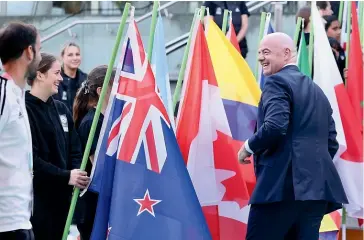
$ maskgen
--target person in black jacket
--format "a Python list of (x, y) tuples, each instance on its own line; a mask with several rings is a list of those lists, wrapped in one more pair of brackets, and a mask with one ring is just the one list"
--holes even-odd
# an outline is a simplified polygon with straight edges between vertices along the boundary
[(340, 43), (341, 39), (341, 27), (337, 17), (333, 15), (329, 16), (324, 16), (323, 18), (325, 21), (325, 30), (329, 40), (329, 42), (336, 60), (338, 68), (345, 84), (344, 72), (346, 65), (346, 55), (344, 49), (342, 48)]
[[(76, 96), (73, 109), (73, 114), (76, 128), (77, 128), (82, 144), (83, 149), (85, 149), (88, 138), (95, 113), (95, 109), (99, 99), (99, 97), (107, 69), (106, 64), (93, 69), (88, 76), (88, 80), (83, 83)], [(98, 195), (93, 192), (86, 192), (85, 195), (79, 198), (77, 206), (77, 220), (76, 218), (77, 227), (80, 233), (81, 240), (89, 240), (91, 235), (96, 211)], [(86, 166), (86, 170), (88, 174), (91, 174), (92, 167), (94, 159), (94, 156), (98, 140), (102, 125), (104, 113), (106, 109), (108, 102), (114, 77), (115, 77), (115, 70), (113, 70), (110, 80), (109, 87), (103, 103), (94, 138), (91, 147), (89, 160)]]
[(59, 86), (58, 93), (52, 97), (62, 102), (67, 106), (70, 111), (72, 111), (73, 104), (75, 96), (77, 91), (80, 87), (82, 83), (87, 79), (87, 74), (83, 72), (79, 69), (81, 62), (81, 58), (80, 47), (75, 43), (71, 42), (66, 45), (61, 52), (61, 56), (63, 61), (63, 65), (61, 73), (63, 80)]
[[(309, 45), (310, 31), (310, 21), (311, 11), (311, 7), (307, 6), (304, 6), (299, 9), (296, 15), (296, 23), (298, 19), (298, 17), (300, 17), (304, 19), (304, 30), (303, 28), (305, 40), (307, 46)], [(301, 38), (299, 37), (297, 43), (297, 49), (300, 45)], [(299, 36), (302, 36), (301, 35), (302, 28), (300, 26), (300, 29)]]
[(246, 38), (246, 34), (248, 29), (248, 18), (250, 14), (246, 6), (245, 1), (205, 1), (203, 5), (210, 9), (209, 10), (210, 16), (220, 28), (222, 28), (223, 20), (223, 13), (225, 9), (232, 11), (232, 21), (234, 29), (237, 33), (237, 38), (241, 52), (242, 58), (246, 58), (248, 51), (248, 47)]
[(71, 113), (65, 105), (57, 100), (53, 100), (52, 95), (57, 93), (59, 84), (62, 80), (60, 62), (53, 56), (48, 54), (42, 53), (42, 59), (38, 67), (35, 80), (28, 79), (28, 83), (31, 87), (30, 92), (26, 92), (25, 100), (32, 135), (34, 170), (33, 186), (34, 192), (34, 208), (31, 220), (35, 237), (38, 240), (61, 240), (66, 221), (67, 216), (69, 209), (73, 186), (80, 188), (86, 187), (89, 181), (86, 172), (78, 169), (80, 167), (82, 156), (81, 144), (77, 133), (75, 129)]

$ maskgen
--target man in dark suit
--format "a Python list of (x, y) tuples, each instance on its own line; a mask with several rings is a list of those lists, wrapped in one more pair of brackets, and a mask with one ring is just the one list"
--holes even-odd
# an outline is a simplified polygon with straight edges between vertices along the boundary
[(336, 140), (336, 132), (330, 104), (322, 90), (308, 77), (301, 73), (296, 65), (296, 52), (294, 43), (288, 35), (281, 33), (275, 33), (264, 36), (259, 48), (259, 59), (266, 79), (258, 109), (257, 131), (251, 138), (246, 141), (239, 152), (239, 161), (244, 164), (248, 162), (247, 157), (254, 153), (254, 164), (257, 181), (255, 189), (250, 200), (251, 207), (249, 216), (246, 240), (261, 240), (272, 239), (276, 240), (289, 239), (315, 240), (319, 238), (319, 227), (324, 215), (342, 207), (342, 203), (347, 203), (347, 199), (339, 176), (332, 160), (338, 149), (338, 144)]

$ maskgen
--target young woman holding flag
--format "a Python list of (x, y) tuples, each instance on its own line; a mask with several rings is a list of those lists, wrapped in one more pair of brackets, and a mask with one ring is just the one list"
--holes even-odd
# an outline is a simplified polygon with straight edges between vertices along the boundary
[(59, 84), (62, 80), (61, 71), (61, 64), (55, 57), (49, 54), (42, 53), (42, 58), (37, 69), (35, 80), (27, 80), (32, 89), (25, 96), (26, 105), (32, 136), (33, 151), (34, 173), (33, 185), (34, 187), (34, 208), (31, 220), (33, 227), (35, 239), (40, 240), (61, 239), (69, 208), (73, 187), (84, 188), (88, 183), (89, 179), (86, 172), (79, 170), (81, 162), (82, 154), (80, 141), (77, 132), (75, 131), (72, 116), (65, 104), (53, 99), (51, 96), (57, 93)]
[[(83, 151), (85, 150), (88, 138), (99, 98), (104, 79), (106, 75), (107, 69), (107, 65), (102, 65), (93, 69), (89, 74), (87, 79), (78, 91), (74, 102), (73, 111), (73, 115), (76, 127), (78, 131), (81, 140)], [(91, 234), (96, 211), (98, 196), (96, 193), (90, 192), (86, 192), (85, 195), (78, 199), (76, 218), (77, 227), (81, 236), (81, 240), (86, 240), (90, 239)], [(113, 69), (109, 84), (109, 88), (105, 97), (102, 107), (95, 134), (91, 148), (89, 160), (86, 166), (86, 170), (89, 176), (91, 173), (97, 143), (101, 129), (105, 111), (107, 106), (112, 86), (116, 71)]]

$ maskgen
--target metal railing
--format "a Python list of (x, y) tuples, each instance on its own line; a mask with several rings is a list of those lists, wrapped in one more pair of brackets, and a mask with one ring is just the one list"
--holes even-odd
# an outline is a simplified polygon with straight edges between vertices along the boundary
[(171, 47), (176, 44), (187, 39), (189, 36), (189, 32), (186, 33), (166, 43), (165, 48), (166, 46), (166, 49)]
[[(77, 20), (61, 28), (45, 37), (41, 39), (42, 44), (43, 43), (64, 32), (73, 27), (77, 25), (88, 24), (116, 24), (120, 23), (120, 19), (119, 18), (117, 19), (97, 20)], [(167, 8), (177, 3), (180, 3), (177, 1), (172, 1), (163, 5), (158, 8), (159, 11)], [(136, 23), (142, 21), (146, 19), (152, 15), (152, 12), (148, 12), (150, 13), (145, 14), (142, 16), (135, 19)], [(127, 20), (127, 24), (129, 21), (131, 20)]]
[(248, 11), (251, 12), (252, 12), (268, 4), (272, 3), (272, 1), (261, 1), (263, 2), (259, 2), (253, 6), (249, 8), (248, 4), (247, 3)]
[[(77, 20), (56, 31), (40, 40), (42, 43), (68, 30), (68, 29), (77, 25), (88, 24), (118, 24), (120, 21), (120, 19), (109, 19), (105, 20)], [(170, 41), (165, 45), (166, 49), (166, 53), (167, 55), (177, 50), (187, 44), (188, 37), (190, 32), (188, 32)], [(272, 1), (257, 2), (253, 1), (250, 1), (245, 4), (248, 8), (248, 11), (251, 12), (256, 10), (266, 5), (271, 3)], [(159, 11), (165, 9), (179, 2), (175, 1), (170, 2), (165, 4), (159, 7)], [(134, 20), (137, 22), (143, 21), (152, 15), (152, 11)], [(126, 21), (129, 22), (129, 20)]]
[(182, 41), (175, 44), (171, 46), (167, 47), (167, 44), (166, 47), (166, 55), (168, 55), (173, 52), (186, 45), (188, 41), (188, 34), (190, 33), (187, 33), (187, 37)]
[[(77, 20), (61, 28), (41, 39), (42, 43), (47, 41), (60, 34), (77, 25), (90, 24), (118, 24), (120, 21), (120, 19), (109, 19), (105, 20)], [(248, 9), (250, 12), (260, 8), (261, 7), (270, 3), (271, 1), (258, 2), (252, 1), (250, 1), (246, 3), (246, 5), (249, 9)], [(177, 1), (171, 1), (159, 7), (159, 11), (167, 8), (175, 4), (176, 3), (180, 3)], [(135, 19), (137, 23), (146, 19), (152, 15), (152, 11), (140, 17)]]

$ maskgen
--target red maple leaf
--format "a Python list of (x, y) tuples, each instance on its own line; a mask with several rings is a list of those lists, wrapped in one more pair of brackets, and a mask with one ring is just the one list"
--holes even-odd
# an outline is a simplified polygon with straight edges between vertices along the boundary
[(223, 200), (228, 201), (234, 201), (238, 203), (240, 208), (244, 207), (248, 203), (249, 199), (249, 195), (246, 184), (242, 176), (239, 168), (239, 164), (237, 158), (237, 153), (233, 146), (238, 143), (230, 137), (218, 131), (217, 132), (217, 139), (213, 143), (214, 154), (215, 162), (215, 166), (216, 170), (226, 170), (231, 171), (235, 173), (235, 175), (221, 182), (226, 187), (226, 191), (223, 197)]

